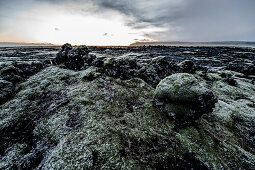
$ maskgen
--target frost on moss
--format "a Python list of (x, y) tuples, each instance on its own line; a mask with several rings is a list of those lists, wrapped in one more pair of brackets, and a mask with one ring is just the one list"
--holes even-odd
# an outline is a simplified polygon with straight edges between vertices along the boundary
[[(172, 127), (171, 124), (163, 123), (161, 118), (159, 117), (160, 113), (153, 107), (151, 101), (153, 89), (140, 79), (134, 79), (126, 81), (116, 80), (109, 78), (101, 78), (93, 81), (86, 85), (79, 84), (78, 87), (71, 87), (72, 94), (74, 95), (70, 105), (79, 104), (80, 109), (79, 112), (80, 118), (83, 122), (79, 129), (73, 131), (60, 140), (57, 146), (50, 156), (47, 160), (43, 168), (47, 169), (50, 168), (80, 168), (121, 169), (149, 167), (154, 167), (160, 158), (163, 162), (165, 160), (156, 155), (164, 151), (166, 155), (166, 159), (172, 156), (166, 152), (169, 143), (167, 135), (171, 132)], [(80, 93), (75, 93), (78, 88)], [(166, 150), (161, 150), (163, 146)], [(84, 92), (80, 88), (84, 88)], [(154, 156), (153, 160), (150, 159)]]
[(194, 153), (199, 160), (210, 169), (229, 169), (227, 168), (234, 169), (252, 169), (255, 164), (255, 156), (251, 153), (243, 149), (242, 147), (238, 146), (238, 142), (233, 139), (228, 139), (232, 137), (232, 134), (227, 135), (222, 133), (220, 137), (218, 134), (213, 135), (213, 134), (210, 130), (212, 129), (205, 130), (201, 129), (197, 129), (193, 127), (189, 127), (181, 130), (177, 136), (181, 142), (184, 148), (188, 149), (190, 152)]
[(214, 79), (211, 88), (214, 93), (219, 99), (214, 110), (211, 114), (202, 116), (197, 127), (187, 127), (186, 129), (182, 129), (177, 136), (180, 140), (184, 147), (195, 153), (196, 157), (210, 169), (252, 169), (255, 165), (254, 147), (255, 121), (254, 92), (254, 87), (251, 82), (241, 78), (235, 77), (235, 79), (239, 84), (235, 87), (227, 84), (220, 79)]
[(6, 150), (6, 153), (4, 157), (1, 157), (0, 162), (0, 169), (21, 169), (24, 164), (26, 160), (24, 159), (23, 159), (26, 148), (27, 150), (27, 145), (23, 144), (16, 144)]
[[(45, 158), (41, 168), (46, 169), (51, 168), (55, 169), (86, 168), (98, 168), (102, 169), (113, 168), (152, 168), (161, 162), (165, 162), (173, 156), (173, 149), (167, 147), (176, 143), (172, 130), (172, 124), (153, 106), (152, 99), (154, 89), (140, 79), (133, 79), (125, 81), (102, 76), (96, 73), (96, 69), (92, 69), (76, 72), (55, 67), (49, 67), (31, 78), (26, 82), (22, 84), (22, 90), (16, 95), (14, 99), (1, 106), (1, 132), (8, 132), (17, 130), (16, 127), (20, 129), (16, 135), (19, 140), (6, 140), (12, 138), (9, 133), (5, 133), (6, 141), (3, 141), (2, 149), (5, 150), (9, 145), (12, 146), (17, 142), (22, 142), (26, 143), (28, 139), (22, 138), (23, 134), (30, 134), (29, 137), (36, 141), (43, 141), (48, 144), (55, 145), (55, 149)], [(87, 75), (98, 75), (92, 79), (86, 79)], [(34, 143), (29, 143), (33, 148)], [(28, 129), (24, 129), (28, 123)]]
[[(197, 75), (193, 75), (202, 85), (209, 84), (206, 88), (216, 94), (219, 100), (212, 113), (203, 116), (196, 121), (196, 128), (192, 125), (178, 130), (174, 129), (174, 122), (154, 106), (152, 99), (155, 89), (139, 78), (130, 79), (125, 81), (108, 77), (97, 72), (96, 68), (90, 67), (86, 70), (77, 72), (56, 67), (50, 67), (31, 77), (25, 82), (20, 85), (21, 90), (13, 99), (0, 106), (0, 132), (1, 136), (0, 147), (0, 169), (16, 168), (20, 164), (24, 167), (48, 169), (180, 169), (199, 169), (203, 168), (216, 169), (252, 169), (254, 165), (254, 90), (252, 84), (240, 78), (236, 79), (238, 87), (229, 88), (230, 93), (218, 86), (227, 84), (220, 78), (205, 80)], [(239, 94), (234, 91), (240, 91), (240, 94), (244, 94), (244, 98), (234, 98), (227, 95), (234, 93)]]

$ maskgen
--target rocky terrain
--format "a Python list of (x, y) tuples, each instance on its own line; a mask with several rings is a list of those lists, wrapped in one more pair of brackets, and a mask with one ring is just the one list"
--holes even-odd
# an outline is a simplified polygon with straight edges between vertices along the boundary
[(122, 47), (89, 47), (83, 46), (73, 47), (69, 44), (65, 44), (60, 48), (56, 47), (32, 48), (0, 48), (0, 169), (254, 169), (255, 164), (255, 48), (221, 47), (168, 47), (162, 46)]

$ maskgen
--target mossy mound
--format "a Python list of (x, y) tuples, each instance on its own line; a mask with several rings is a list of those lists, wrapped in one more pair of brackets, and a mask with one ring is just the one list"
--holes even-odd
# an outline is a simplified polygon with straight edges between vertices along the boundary
[[(192, 169), (216, 169), (220, 168), (231, 169), (253, 169), (255, 160), (253, 147), (254, 118), (254, 105), (255, 97), (250, 83), (242, 79), (235, 78), (238, 84), (237, 88), (242, 91), (246, 98), (235, 100), (225, 97), (227, 93), (218, 89), (217, 83), (222, 81), (220, 77), (210, 75), (216, 79), (207, 83), (212, 85), (208, 88), (216, 94), (219, 100), (213, 112), (199, 118), (194, 126), (188, 126), (179, 130), (174, 129), (174, 122), (153, 105), (153, 97), (155, 89), (139, 78), (135, 78), (128, 80), (115, 79), (98, 72), (98, 68), (90, 67), (86, 70), (77, 72), (57, 67), (48, 67), (19, 85), (20, 90), (13, 99), (0, 106), (0, 133), (1, 137), (0, 144), (0, 169)], [(234, 110), (225, 114), (224, 109), (226, 105)]]
[[(177, 153), (179, 143), (172, 129), (172, 124), (153, 105), (152, 100), (154, 89), (141, 79), (133, 79), (124, 81), (107, 77), (100, 76), (93, 67), (83, 71), (76, 72), (55, 67), (49, 67), (31, 78), (21, 85), (21, 91), (10, 101), (1, 106), (0, 123), (1, 139), (1, 155), (0, 168), (14, 168), (19, 166), (25, 168), (37, 167), (44, 169), (70, 169), (74, 168), (97, 169), (118, 169), (153, 168), (164, 165), (164, 167), (174, 167), (183, 166), (191, 163), (186, 160), (182, 163), (182, 157), (185, 153)], [(12, 148), (17, 145), (27, 146), (25, 151), (14, 150), (18, 159), (25, 158), (25, 163), (12, 161), (11, 154)], [(88, 79), (88, 75), (98, 75), (93, 77)], [(31, 153), (35, 153), (32, 158), (28, 157)], [(179, 160), (175, 162), (171, 162), (171, 160)], [(196, 158), (190, 156), (191, 160)]]
[(189, 124), (193, 122), (197, 119), (203, 114), (211, 113), (213, 109), (217, 100), (213, 93), (209, 88), (206, 82), (202, 79), (191, 74), (185, 73), (178, 73), (170, 76), (160, 81), (156, 88), (154, 95), (154, 100), (156, 105), (160, 106), (163, 111), (169, 116), (175, 119), (181, 125)]

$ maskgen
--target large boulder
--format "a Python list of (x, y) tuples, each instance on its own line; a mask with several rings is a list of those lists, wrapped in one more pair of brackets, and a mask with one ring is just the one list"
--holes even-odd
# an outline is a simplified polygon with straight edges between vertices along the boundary
[(67, 56), (69, 51), (73, 49), (71, 48), (73, 48), (71, 44), (65, 43), (67, 44), (62, 45), (61, 50), (61, 51), (57, 53), (57, 56), (54, 61), (58, 64), (60, 63), (68, 61), (67, 60)]
[(164, 112), (165, 112), (171, 117), (177, 120), (179, 123), (184, 124), (191, 122), (193, 122), (203, 114), (206, 114), (212, 112), (214, 107), (217, 100), (212, 91), (207, 88), (205, 82), (196, 78), (196, 77), (191, 74), (185, 73), (178, 73), (171, 76), (167, 77), (160, 82), (157, 87), (154, 94), (154, 100), (156, 104), (162, 108)]

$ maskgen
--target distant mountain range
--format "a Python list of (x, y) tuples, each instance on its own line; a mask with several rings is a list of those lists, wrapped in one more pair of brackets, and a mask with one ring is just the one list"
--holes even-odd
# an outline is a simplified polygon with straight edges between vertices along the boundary
[(13, 47), (28, 46), (55, 46), (54, 44), (48, 43), (23, 43), (9, 42), (0, 42), (0, 47)]
[(132, 44), (129, 45), (132, 46), (150, 46), (148, 45), (155, 46), (161, 46), (159, 45), (166, 46), (230, 46), (247, 47), (255, 47), (255, 42), (237, 41), (222, 41), (218, 42), (136, 42)]

